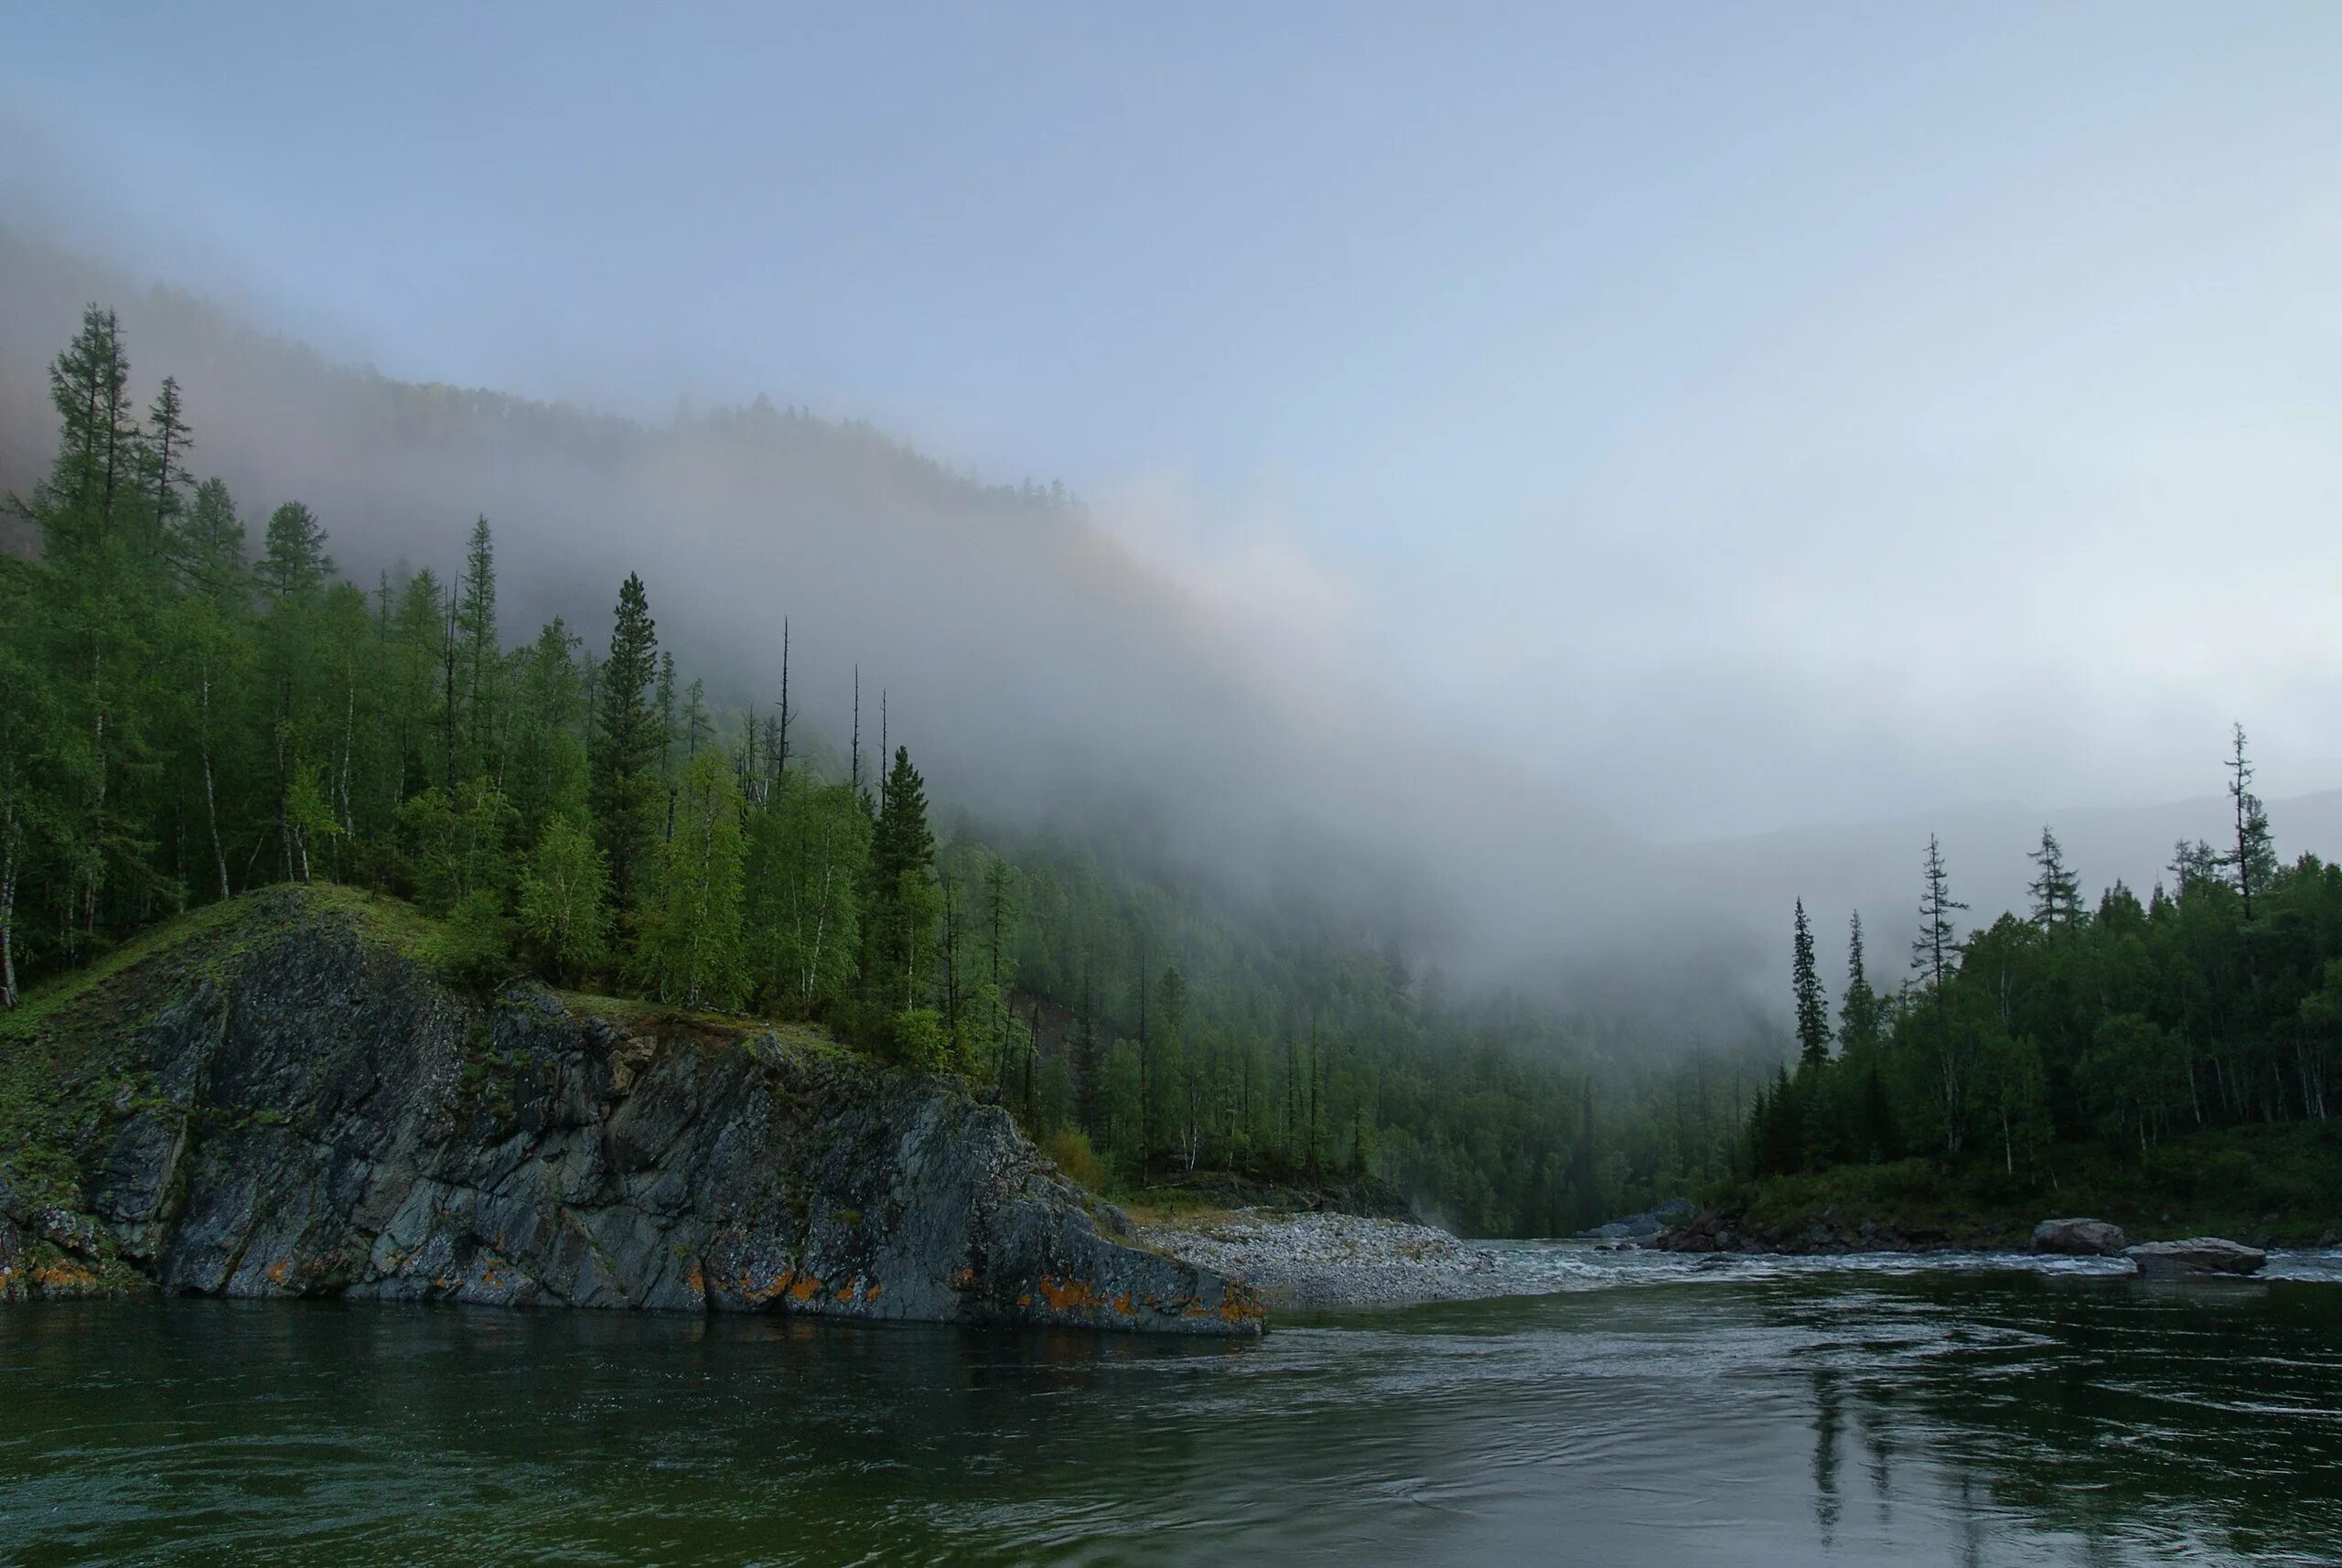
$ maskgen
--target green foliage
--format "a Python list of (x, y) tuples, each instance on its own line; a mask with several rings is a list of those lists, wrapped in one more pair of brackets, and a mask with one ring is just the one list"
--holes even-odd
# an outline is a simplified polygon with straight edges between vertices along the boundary
[[(620, 586), (607, 650), (591, 649), (560, 619), (508, 649), (492, 530), (482, 518), (437, 566), (385, 573), (366, 592), (337, 576), (325, 521), (296, 500), (275, 508), (253, 542), (224, 483), (194, 477), (201, 413), (165, 384), (140, 419), (118, 322), (93, 308), (51, 369), (59, 447), (42, 483), (10, 508), (42, 541), (38, 560), (0, 556), (0, 1006), (19, 1002), (18, 980), (102, 972), (109, 955), (188, 905), (221, 904), (267, 882), (308, 879), (311, 899), (349, 899), (375, 935), (482, 983), (523, 961), (558, 979), (636, 984), (661, 1002), (612, 1001), (626, 1011), (753, 1007), (768, 1018), (822, 1020), (876, 1052), (986, 1082), (1036, 1135), (1083, 1132), (1106, 1180), (1150, 1181), (1169, 1167), (1327, 1176), (1368, 1165), (1467, 1230), (1551, 1233), (1676, 1194), (1723, 1173), (1761, 1068), (1742, 1049), (1657, 1058), (1654, 1043), (1567, 1027), (1553, 1008), (1492, 997), (1461, 1003), (1367, 936), (1374, 921), (1307, 891), (1270, 910), (1166, 871), (1143, 823), (1107, 821), (1072, 837), (938, 828), (907, 748), (892, 748), (873, 801), (857, 726), (836, 759), (791, 712), (720, 733), (716, 715), (768, 704), (680, 669), (661, 650), (640, 577)], [(2291, 997), (2304, 1039), (2331, 1041), (2330, 1010)]]
[(743, 935), (743, 841), (740, 822), (741, 806), (733, 768), (712, 751), (694, 758), (683, 770), (677, 790), (672, 834), (655, 860), (645, 908), (636, 963), (651, 991), (662, 1001), (688, 1007), (736, 1008), (748, 988)]
[(460, 898), (424, 952), (424, 959), (448, 977), (461, 983), (485, 985), (500, 982), (512, 972), (511, 930), (499, 894), (482, 888), (466, 894)]
[(653, 847), (660, 836), (660, 771), (668, 741), (649, 693), (657, 671), (655, 632), (640, 577), (630, 573), (621, 588), (608, 655), (596, 672), (599, 702), (591, 759), (592, 804), (597, 837), (610, 865), (615, 902), (623, 914), (634, 910)]
[(857, 980), (863, 947), (862, 902), (874, 827), (849, 784), (822, 782), (801, 768), (785, 775), (764, 810), (755, 813), (749, 832), (747, 923), (749, 962), (758, 997), (767, 1008), (792, 1016), (810, 1017), (829, 1014), (851, 996)]
[(486, 778), (469, 779), (458, 789), (454, 799), (435, 784), (400, 805), (397, 818), (407, 835), (417, 902), (435, 914), (446, 914), (477, 892), (500, 892), (509, 866), (508, 847), (516, 814)]
[[(2168, 1141), (2221, 1127), (2327, 1119), (2342, 1073), (2342, 874), (2309, 855), (2288, 866), (2275, 865), (2240, 734), (2230, 767), (2239, 846), (2226, 856), (2183, 840), (2171, 865), (2175, 888), (2158, 886), (2145, 905), (2119, 882), (2088, 910), (2054, 832), (2043, 832), (2028, 916), (2006, 915), (1955, 941), (1946, 911), (1953, 909), (1941, 854), (1931, 840), (1925, 867), (1921, 936), (1914, 950), (1914, 982), (1900, 997), (1877, 1009), (1850, 983), (1839, 1060), (1801, 1067), (1794, 1090), (1777, 1084), (1752, 1109), (1744, 1166), (1760, 1177), (1821, 1171), (1839, 1162), (1892, 1164), (1916, 1142), (1938, 1149), (1950, 1170), (1987, 1170), (2025, 1194), (2068, 1193), (2076, 1165), (2114, 1160), (2151, 1168)], [(1861, 975), (1860, 923), (1855, 924), (1851, 973)]]
[(1795, 1026), (1802, 1065), (1816, 1068), (1827, 1061), (1831, 1036), (1826, 999), (1818, 975), (1813, 934), (1800, 898), (1797, 902), (1794, 914), (1792, 973)]
[(555, 979), (574, 980), (602, 966), (608, 955), (610, 884), (604, 857), (586, 829), (575, 818), (561, 814), (547, 823), (521, 872), (518, 903), (519, 939), (522, 951)]
[(912, 1008), (895, 1014), (886, 1024), (886, 1041), (897, 1060), (919, 1071), (960, 1071), (966, 1065), (940, 1013), (931, 1008)]
[(899, 746), (883, 788), (882, 803), (873, 832), (866, 873), (863, 985), (874, 1002), (908, 1010), (918, 1001), (924, 968), (935, 955), (935, 929), (942, 910), (941, 894), (934, 875), (934, 838), (928, 823), (923, 780)]
[(1067, 1176), (1090, 1191), (1102, 1193), (1109, 1184), (1110, 1174), (1104, 1163), (1092, 1149), (1087, 1137), (1080, 1129), (1066, 1127), (1049, 1133), (1040, 1142), (1041, 1152)]

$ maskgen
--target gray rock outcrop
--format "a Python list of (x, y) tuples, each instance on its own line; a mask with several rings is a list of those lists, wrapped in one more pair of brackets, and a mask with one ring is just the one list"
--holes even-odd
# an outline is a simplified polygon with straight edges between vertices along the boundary
[(2133, 1260), (2142, 1276), (2181, 1276), (2212, 1274), (2248, 1275), (2259, 1273), (2266, 1262), (2265, 1251), (2219, 1238), (2197, 1238), (2181, 1240), (2143, 1243), (2129, 1248), (2125, 1255)]
[(735, 1311), (1246, 1335), (1261, 1332), (1262, 1312), (1248, 1287), (1127, 1243), (1128, 1221), (1060, 1176), (1026, 1144), (1005, 1112), (979, 1102), (951, 1079), (884, 1069), (821, 1039), (676, 1023), (615, 1023), (523, 981), (483, 1003), (449, 991), (416, 963), (362, 936), (360, 919), (286, 890), (263, 896), (144, 1013), (114, 1029), (103, 1112), (59, 1133), (80, 1171), (79, 1192), (38, 1208), (0, 1188), (0, 1296), (86, 1293), (142, 1280), (170, 1293)]
[(2047, 1219), (2036, 1228), (2029, 1245), (2033, 1253), (2077, 1256), (2111, 1256), (2123, 1252), (2128, 1241), (2121, 1227), (2096, 1219)]

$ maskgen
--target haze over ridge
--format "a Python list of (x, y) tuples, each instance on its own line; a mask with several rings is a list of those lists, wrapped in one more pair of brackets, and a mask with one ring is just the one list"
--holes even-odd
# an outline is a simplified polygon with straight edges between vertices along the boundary
[(873, 5), (844, 15), (712, 4), (665, 15), (420, 5), (358, 21), (259, 5), (56, 11), (12, 19), (0, 76), (0, 207), (390, 373), (663, 413), (678, 392), (744, 405), (758, 392), (873, 421), (997, 477), (1063, 474), (1105, 528), (1189, 587), (1273, 611), (1263, 660), (1376, 668), (1426, 724), (1467, 736), (1645, 833), (1691, 839), (2022, 799), (2143, 805), (2189, 795), (2231, 716), (2291, 789), (2342, 785), (2329, 498), (2342, 488), (2332, 292), (2342, 113), (2328, 88), (2342, 27), (2329, 6), (1983, 6), (1952, 16), (1825, 6), (1691, 8), (1661, 21), (1587, 13), (1492, 14), (1459, 27), (1372, 7), (1132, 17), (1043, 5), (956, 19)]

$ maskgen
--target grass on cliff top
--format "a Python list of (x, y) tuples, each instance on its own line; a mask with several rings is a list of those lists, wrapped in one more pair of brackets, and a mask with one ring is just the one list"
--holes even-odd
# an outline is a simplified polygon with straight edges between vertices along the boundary
[[(284, 931), (322, 915), (351, 931), (369, 950), (435, 969), (444, 926), (408, 903), (356, 887), (318, 883), (273, 886), (172, 918), (80, 969), (32, 987), (13, 1013), (0, 1014), (0, 1175), (34, 1202), (70, 1202), (81, 1176), (71, 1150), (85, 1146), (113, 1109), (149, 1091), (132, 1056), (138, 1031), (199, 978), (225, 978), (236, 960)], [(605, 1018), (633, 1033), (690, 1040), (706, 1051), (768, 1036), (791, 1052), (851, 1055), (820, 1026), (669, 1006), (651, 1001), (563, 990), (556, 993), (574, 1013)]]
[[(199, 973), (219, 975), (231, 961), (306, 917), (324, 913), (338, 919), (371, 950), (434, 968), (445, 925), (403, 900), (353, 886), (321, 883), (271, 886), (167, 919), (81, 968), (28, 989), (16, 1011), (0, 1014), (0, 1155), (12, 1124), (8, 1112), (9, 1082), (30, 1075), (48, 1079), (66, 1065), (59, 1056), (75, 1039), (86, 1046), (108, 1038), (118, 1040)], [(602, 1017), (633, 1032), (685, 1035), (710, 1046), (771, 1035), (786, 1047), (831, 1053), (846, 1049), (818, 1026), (670, 1006), (653, 1001), (562, 989), (555, 993), (575, 1013)]]
[(1722, 1191), (1716, 1205), (1755, 1229), (1796, 1231), (1831, 1210), (1834, 1225), (1850, 1230), (1865, 1220), (1907, 1231), (1929, 1230), (1974, 1244), (2023, 1243), (2041, 1219), (2056, 1217), (2093, 1217), (2121, 1225), (2134, 1241), (2215, 1233), (2240, 1240), (2263, 1236), (2281, 1245), (2306, 1245), (2342, 1230), (2342, 1121), (2216, 1129), (2165, 1138), (2149, 1149), (2059, 1146), (2051, 1157), (2056, 1181), (2010, 1175), (1997, 1163), (1977, 1164), (1950, 1174), (1925, 1159), (1739, 1182)]

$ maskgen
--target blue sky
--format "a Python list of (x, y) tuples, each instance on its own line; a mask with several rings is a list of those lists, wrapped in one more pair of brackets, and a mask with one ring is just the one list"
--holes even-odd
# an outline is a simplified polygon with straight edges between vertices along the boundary
[[(407, 5), (329, 20), (317, 5), (25, 7), (0, 23), (0, 105), (45, 145), (27, 188), (104, 193), (56, 211), (134, 266), (242, 297), (327, 349), (403, 375), (489, 384), (646, 413), (757, 393), (874, 419), (991, 477), (1063, 476), (1141, 553), (1262, 623), (1264, 651), (1378, 669), (1423, 709), (1483, 733), (1659, 832), (1722, 832), (2008, 794), (2052, 804), (2202, 792), (2232, 714), (2255, 729), (2272, 794), (2342, 784), (2334, 511), (2342, 407), (2342, 11), (2327, 5), (642, 7)], [(1634, 746), (1662, 781), (1607, 786), (1585, 759)]]

